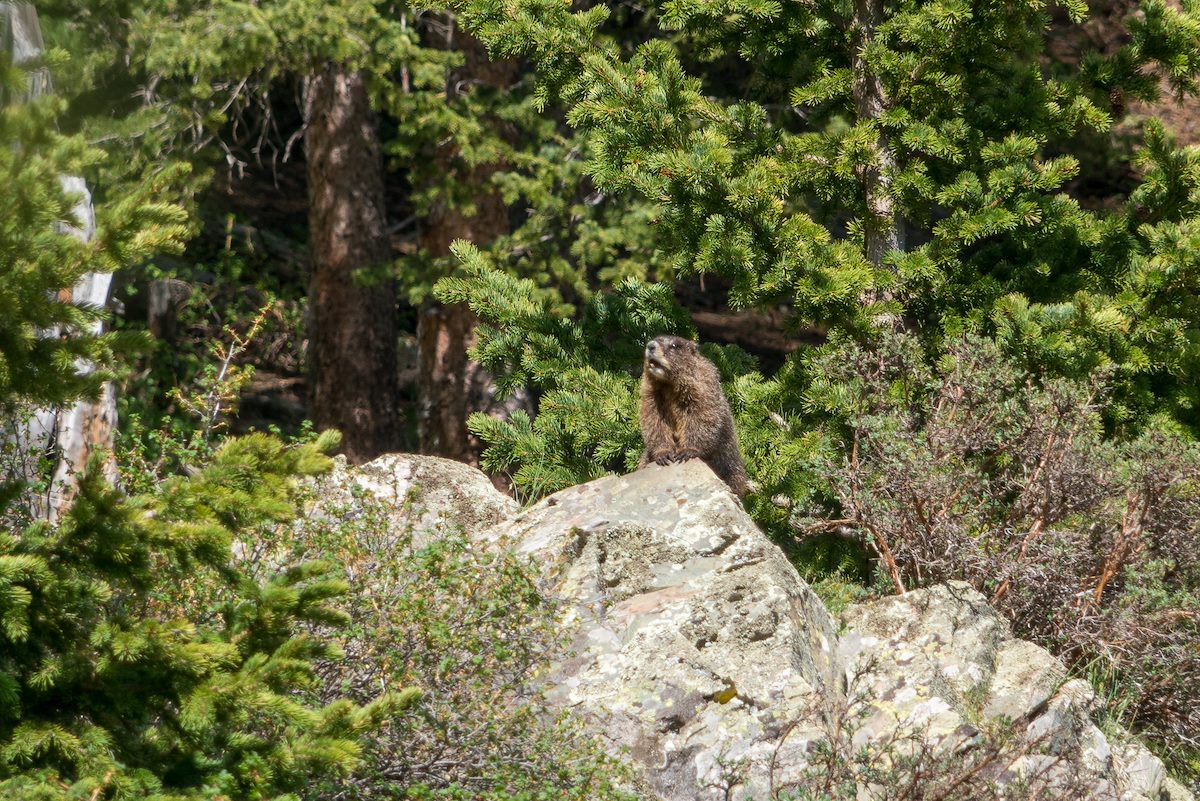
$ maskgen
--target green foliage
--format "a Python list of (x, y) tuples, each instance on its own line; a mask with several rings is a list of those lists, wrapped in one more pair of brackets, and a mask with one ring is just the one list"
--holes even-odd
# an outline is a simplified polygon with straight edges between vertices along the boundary
[(838, 423), (829, 426), (848, 446), (825, 457), (816, 467), (837, 501), (799, 512), (792, 523), (801, 535), (837, 528), (855, 534), (875, 552), (889, 591), (955, 579), (969, 581), (1010, 619), (1015, 632), (1056, 652), (1081, 671), (1103, 676), (1113, 715), (1128, 727), (1150, 734), (1163, 755), (1184, 771), (1190, 734), (1198, 727), (1200, 656), (1193, 647), (1200, 632), (1200, 563), (1195, 546), (1196, 521), (1200, 518), (1200, 447), (1161, 417), (1130, 441), (1106, 438), (1100, 413), (1108, 376), (1102, 372), (1086, 382), (1031, 373), (1003, 355), (994, 343), (972, 336), (954, 342), (934, 365), (927, 364), (919, 341), (909, 336), (887, 338), (879, 347), (846, 346), (828, 349), (813, 366), (823, 378), (809, 389)]
[[(63, 188), (62, 176), (82, 174), (104, 161), (104, 152), (87, 145), (81, 136), (64, 136), (55, 131), (55, 118), (64, 108), (57, 98), (41, 98), (30, 103), (0, 107), (0, 171), (7, 189), (0, 198), (0, 397), (6, 401), (57, 405), (96, 392), (108, 373), (104, 370), (80, 376), (76, 360), (85, 360), (106, 369), (110, 364), (117, 338), (112, 333), (96, 334), (96, 324), (105, 317), (104, 310), (61, 301), (60, 294), (70, 290), (86, 273), (107, 273), (161, 251), (177, 249), (185, 230), (183, 210), (160, 199), (162, 180), (152, 180), (126, 194), (110, 197), (96, 206), (97, 232), (87, 244), (71, 231), (80, 224), (73, 210), (80, 199)], [(0, 62), (0, 78), (6, 91), (21, 91), (28, 73), (6, 61)]]
[(519, 491), (537, 496), (617, 470), (626, 470), (635, 466), (642, 446), (637, 431), (637, 383), (631, 372), (641, 362), (642, 342), (661, 331), (690, 334), (688, 325), (664, 285), (649, 285), (630, 278), (617, 285), (611, 294), (596, 294), (585, 306), (578, 322), (567, 315), (570, 310), (529, 279), (518, 279), (491, 266), (485, 254), (460, 241), (454, 250), (463, 263), (462, 276), (442, 280), (434, 291), (443, 303), (467, 303), (482, 321), (472, 355), (499, 376), (502, 393), (529, 383), (543, 391), (536, 420), (518, 412), (507, 422), (476, 414), (468, 427), (491, 445), (483, 456), (485, 469), (510, 473)]
[[(274, 798), (294, 794), (316, 776), (350, 769), (357, 762), (359, 734), (400, 703), (389, 695), (364, 708), (341, 702), (321, 706), (302, 695), (314, 683), (313, 664), (332, 653), (319, 639), (301, 633), (300, 625), (338, 622), (327, 600), (344, 589), (315, 564), (255, 584), (232, 562), (232, 537), (288, 521), (295, 513), (291, 487), (294, 476), (326, 470), (328, 441), (289, 450), (266, 436), (227, 443), (196, 476), (141, 484), (146, 493), (129, 498), (108, 485), (98, 461), (90, 466), (65, 517), (54, 525), (41, 521), (0, 534), (0, 793), (9, 798)], [(7, 179), (0, 242), (0, 399), (9, 414), (31, 404), (61, 404), (94, 392), (114, 367), (115, 335), (97, 333), (104, 310), (63, 302), (62, 297), (85, 273), (108, 272), (178, 248), (186, 229), (184, 211), (161, 200), (180, 168), (172, 168), (133, 187), (110, 186), (97, 194), (97, 234), (86, 244), (69, 229), (79, 224), (61, 176), (105, 170), (105, 154), (78, 137), (57, 134), (54, 121), (65, 105), (54, 97), (0, 109), (0, 167)], [(26, 73), (3, 64), (7, 89), (22, 88)], [(101, 368), (87, 377), (76, 374), (80, 358)]]
[[(596, 289), (615, 285), (627, 278), (645, 279), (670, 275), (670, 265), (658, 250), (656, 220), (650, 205), (633, 196), (603, 192), (594, 185), (586, 173), (590, 145), (586, 135), (568, 135), (538, 115), (542, 127), (532, 128), (527, 139), (531, 144), (508, 154), (508, 167), (492, 179), (507, 204), (526, 208), (526, 216), (510, 235), (502, 236), (488, 248), (500, 264), (516, 275), (528, 277), (545, 286), (557, 288), (565, 299), (587, 300)], [(525, 99), (521, 112), (533, 116), (533, 100)]]
[[(411, 30), (418, 32), (422, 47), (404, 55), (401, 81), (382, 84), (378, 106), (398, 123), (387, 147), (395, 166), (403, 170), (416, 217), (444, 215), (445, 222), (428, 222), (429, 227), (465, 225), (475, 243), (513, 275), (528, 278), (557, 293), (566, 303), (587, 299), (597, 286), (606, 286), (626, 277), (641, 278), (670, 266), (653, 252), (656, 246), (649, 207), (635, 198), (603, 192), (590, 181), (586, 168), (592, 144), (588, 137), (571, 133), (556, 115), (547, 115), (528, 81), (522, 80), (520, 60), (482, 62), (478, 43), (464, 35), (454, 12), (439, 6), (401, 13)], [(423, 302), (438, 279), (456, 274), (457, 260), (425, 249), (424, 242), (418, 252), (399, 258), (399, 274), (412, 304)], [(510, 210), (505, 221), (484, 217), (477, 226), (469, 222), (491, 198), (495, 194)]]
[[(285, 159), (291, 130), (281, 128), (270, 93), (285, 82), (333, 61), (367, 73), (379, 94), (389, 90), (392, 69), (419, 50), (416, 33), (405, 24), (393, 3), (367, 0), (340, 3), (219, 1), (159, 2), (152, 0), (50, 0), (39, 5), (48, 33), (79, 56), (66, 69), (72, 103), (72, 123), (126, 156), (124, 167), (103, 175), (107, 184), (154, 170), (154, 162), (179, 160), (233, 168)], [(202, 169), (197, 183), (177, 184), (174, 190), (191, 195), (211, 175)]]
[(1105, 412), (1110, 422), (1136, 424), (1158, 411), (1166, 411), (1191, 427), (1197, 424), (1198, 388), (1193, 380), (1200, 340), (1195, 291), (1198, 279), (1193, 258), (1198, 198), (1200, 193), (1200, 150), (1194, 147), (1176, 148), (1156, 121), (1146, 127), (1146, 146), (1136, 156), (1143, 177), (1119, 215), (1090, 223), (1091, 264), (1078, 272), (1078, 283), (1072, 295), (1054, 303), (1030, 303), (1027, 294), (1011, 293), (995, 300), (992, 314), (997, 339), (1031, 366), (1044, 365), (1068, 375), (1082, 375), (1099, 368), (1115, 370), (1115, 390)]
[(358, 761), (358, 735), (409, 698), (386, 695), (362, 708), (345, 701), (321, 705), (313, 701), (314, 663), (336, 653), (305, 627), (334, 625), (344, 620), (329, 601), (346, 590), (320, 563), (305, 564), (258, 583), (232, 558), (232, 540), (285, 523), (295, 515), (293, 477), (327, 470), (329, 462), (317, 444), (290, 448), (260, 435), (227, 442), (193, 478), (173, 478), (152, 494), (129, 498), (108, 486), (96, 464), (82, 478), (78, 496), (60, 524), (35, 523), (23, 532), (0, 534), (0, 704), (0, 792), (11, 798), (118, 797), (172, 799), (293, 797), (316, 776), (347, 771)]
[[(1131, 43), (1109, 58), (1090, 58), (1079, 72), (1054, 78), (1039, 63), (1048, 8), (1043, 4), (972, 6), (952, 2), (880, 4), (880, 20), (866, 33), (848, 9), (825, 5), (668, 2), (655, 9), (666, 35), (636, 46), (617, 47), (601, 33), (606, 8), (578, 12), (549, 0), (463, 0), (460, 13), (498, 55), (528, 54), (537, 66), (541, 100), (562, 99), (569, 123), (587, 135), (587, 172), (601, 191), (641, 197), (656, 225), (655, 245), (678, 274), (713, 272), (728, 279), (732, 307), (788, 304), (799, 321), (860, 333), (882, 313), (901, 315), (933, 341), (970, 331), (994, 334), (1031, 364), (1078, 376), (1105, 364), (1116, 367), (1121, 398), (1107, 413), (1109, 422), (1137, 424), (1164, 409), (1195, 426), (1195, 310), (1189, 305), (1197, 272), (1190, 241), (1194, 155), (1171, 144), (1155, 124), (1148, 125), (1139, 164), (1144, 177), (1125, 205), (1110, 212), (1085, 211), (1066, 189), (1078, 172), (1078, 132), (1106, 130), (1110, 120), (1099, 103), (1116, 88), (1143, 99), (1156, 99), (1161, 75), (1181, 94), (1193, 92), (1198, 57), (1196, 9), (1150, 2), (1130, 21)], [(914, 244), (873, 263), (866, 244), (872, 232), (891, 225)], [(861, 94), (872, 81), (878, 84), (879, 108), (865, 112)], [(881, 192), (898, 213), (894, 223), (875, 210)], [(877, 166), (885, 173), (883, 189), (875, 188), (867, 174)], [(1069, 11), (1080, 22), (1087, 10), (1079, 3)]]
[(1179, 97), (1197, 92), (1196, 73), (1200, 66), (1194, 46), (1200, 28), (1194, 3), (1184, 3), (1179, 7), (1157, 0), (1149, 0), (1140, 4), (1141, 13), (1128, 19), (1129, 44), (1106, 58), (1093, 53), (1084, 61), (1084, 76), (1106, 92), (1117, 91), (1131, 98), (1155, 101), (1161, 94), (1161, 80), (1165, 78), (1171, 88)]
[(455, 522), (436, 522), (421, 505), (422, 488), (415, 485), (400, 503), (385, 505), (368, 493), (351, 491), (338, 481), (315, 485), (313, 513), (301, 536), (276, 537), (261, 552), (263, 562), (318, 560), (337, 565), (356, 590), (337, 604), (352, 622), (335, 640), (350, 657), (323, 668), (324, 697), (348, 696), (366, 702), (382, 687), (419, 686), (421, 696), (367, 738), (362, 771), (309, 793), (313, 797), (341, 797), (360, 800), (401, 798), (425, 801), (527, 801), (569, 798), (631, 801), (613, 785), (630, 778), (570, 717), (549, 714), (537, 688), (540, 672), (569, 645), (556, 606), (545, 601), (536, 583), (537, 568), (499, 543), (491, 549)]

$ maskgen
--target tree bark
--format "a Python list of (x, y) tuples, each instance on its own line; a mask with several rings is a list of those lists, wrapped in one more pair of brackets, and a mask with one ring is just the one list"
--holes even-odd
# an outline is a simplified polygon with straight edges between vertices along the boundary
[[(867, 214), (865, 222), (865, 255), (874, 266), (881, 267), (886, 253), (904, 249), (902, 224), (891, 194), (892, 183), (897, 164), (885, 131), (879, 127), (875, 147), (875, 160), (860, 167), (859, 179), (863, 189)], [(882, 19), (882, 0), (855, 0), (853, 20), (852, 93), (859, 121), (878, 120), (889, 105), (881, 77), (864, 61), (865, 51), (873, 39), (875, 28)]]
[[(6, 435), (16, 441), (23, 460), (16, 468), (21, 474), (10, 478), (32, 482), (41, 477), (41, 455), (51, 453), (55, 461), (55, 468), (45, 493), (33, 499), (32, 514), (53, 523), (68, 510), (77, 489), (77, 477), (95, 453), (103, 456), (102, 470), (109, 481), (115, 483), (118, 473), (113, 451), (117, 414), (115, 393), (111, 382), (104, 382), (98, 399), (78, 401), (70, 407), (38, 409)], [(34, 59), (45, 50), (36, 9), (31, 4), (4, 2), (0, 4), (0, 49), (9, 53), (14, 63), (19, 65)], [(72, 214), (78, 224), (58, 223), (56, 229), (88, 242), (95, 234), (95, 217), (90, 193), (83, 178), (63, 175), (60, 179), (64, 191), (81, 197)], [(59, 293), (60, 302), (102, 307), (108, 305), (112, 273), (86, 273), (74, 286)], [(29, 72), (24, 96), (0, 98), (5, 102), (23, 102), (51, 92), (52, 88), (48, 71), (44, 68)], [(81, 362), (75, 367), (81, 375), (95, 371), (95, 364)], [(98, 336), (103, 330), (103, 323), (97, 320), (86, 333)], [(55, 328), (40, 332), (45, 337), (63, 337), (63, 332)]]
[(336, 428), (343, 434), (342, 451), (352, 463), (360, 463), (402, 446), (398, 394), (396, 295), (395, 279), (378, 277), (365, 282), (356, 275), (357, 271), (385, 267), (392, 257), (385, 216), (382, 151), (362, 74), (332, 63), (307, 77), (305, 89), (305, 137), (309, 206), (311, 273), (309, 289), (309, 357), (311, 414), (317, 428)]
[[(478, 461), (465, 428), (468, 414), (488, 401), (474, 396), (491, 383), (480, 366), (469, 361), (467, 354), (476, 320), (474, 314), (464, 305), (445, 306), (430, 298), (423, 306), (418, 325), (419, 377), (418, 426), (421, 452), (472, 462)], [(434, 258), (448, 257), (450, 243), (459, 238), (483, 246), (509, 231), (508, 210), (498, 192), (489, 188), (490, 179), (504, 164), (462, 165), (452, 144), (442, 148), (436, 157), (442, 173), (456, 177), (470, 188), (476, 211), (471, 217), (442, 199), (431, 210), (421, 234), (421, 246)], [(464, 52), (465, 65), (448, 76), (447, 102), (477, 83), (505, 89), (516, 78), (518, 66), (515, 61), (491, 62), (482, 43), (454, 27), (451, 19), (444, 46)]]

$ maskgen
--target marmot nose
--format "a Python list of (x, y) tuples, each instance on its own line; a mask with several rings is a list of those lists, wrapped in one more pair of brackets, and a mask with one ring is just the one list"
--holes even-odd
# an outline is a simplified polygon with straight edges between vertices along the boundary
[(658, 346), (657, 341), (652, 339), (647, 343), (646, 348), (646, 353), (652, 353), (657, 350)]

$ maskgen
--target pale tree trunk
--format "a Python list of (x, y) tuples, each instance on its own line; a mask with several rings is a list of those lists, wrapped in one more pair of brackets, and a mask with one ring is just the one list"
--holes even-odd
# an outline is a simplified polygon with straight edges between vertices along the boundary
[[(19, 429), (10, 433), (24, 458), (18, 479), (33, 480), (39, 477), (39, 456), (49, 453), (56, 462), (52, 478), (44, 495), (35, 499), (33, 513), (54, 523), (66, 511), (77, 489), (77, 475), (95, 453), (104, 457), (102, 468), (107, 478), (115, 484), (117, 472), (113, 449), (116, 421), (115, 393), (111, 383), (105, 381), (98, 399), (79, 401), (70, 407), (35, 410), (28, 420), (15, 421)], [(29, 3), (0, 3), (0, 47), (12, 54), (14, 63), (21, 64), (39, 55), (44, 48), (36, 11)], [(86, 242), (95, 234), (95, 219), (90, 194), (83, 180), (72, 175), (60, 178), (64, 191), (81, 198), (73, 211), (78, 226), (59, 223), (58, 231), (72, 234)], [(60, 293), (61, 302), (101, 307), (108, 303), (112, 277), (110, 273), (88, 273), (73, 287)], [(25, 100), (51, 92), (49, 76), (45, 69), (31, 72)], [(79, 360), (77, 369), (82, 375), (95, 371), (95, 365)], [(97, 320), (86, 333), (97, 336), (103, 329), (103, 323)], [(41, 332), (45, 337), (58, 337), (65, 333), (56, 328)], [(6, 98), (17, 102), (23, 98)]]
[[(892, 185), (897, 165), (887, 134), (880, 127), (875, 144), (873, 161), (860, 166), (858, 176), (864, 195), (867, 213), (864, 228), (866, 257), (876, 267), (883, 266), (883, 259), (889, 252), (904, 250), (902, 223), (892, 198)], [(864, 51), (873, 39), (875, 29), (881, 20), (883, 0), (854, 0), (852, 74), (852, 93), (859, 121), (878, 120), (889, 106), (881, 78), (864, 61)], [(866, 300), (886, 300), (886, 297), (873, 297)]]
[(362, 74), (332, 63), (307, 78), (305, 89), (305, 129), (312, 273), (309, 288), (310, 327), (308, 352), (312, 419), (319, 428), (337, 428), (343, 435), (342, 450), (350, 461), (358, 463), (401, 447), (398, 381), (395, 279), (378, 277), (364, 283), (355, 274), (358, 270), (386, 267), (392, 256), (385, 218), (382, 151)]
[[(430, 298), (422, 307), (418, 324), (419, 381), (418, 424), (421, 452), (475, 463), (478, 457), (467, 435), (466, 417), (489, 400), (490, 376), (467, 357), (476, 318), (466, 305), (445, 306)], [(448, 256), (451, 242), (460, 238), (482, 246), (509, 232), (508, 210), (498, 192), (488, 186), (491, 177), (505, 166), (500, 163), (463, 167), (452, 144), (438, 152), (438, 163), (470, 188), (476, 212), (470, 217), (444, 201), (436, 204), (426, 219), (420, 238), (421, 246), (436, 259)], [(491, 62), (481, 42), (456, 28), (451, 18), (444, 46), (464, 53), (465, 65), (451, 74), (447, 88), (447, 101), (479, 84), (505, 89), (516, 79), (518, 68), (516, 61)]]

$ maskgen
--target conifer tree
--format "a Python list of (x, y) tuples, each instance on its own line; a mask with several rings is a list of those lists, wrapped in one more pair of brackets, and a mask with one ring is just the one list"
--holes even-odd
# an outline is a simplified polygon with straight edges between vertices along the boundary
[(325, 469), (329, 461), (319, 453), (330, 441), (289, 449), (267, 436), (257, 435), (227, 443), (196, 477), (173, 479), (152, 496), (125, 498), (92, 469), (81, 481), (77, 499), (59, 526), (36, 523), (22, 531), (0, 534), (0, 707), (0, 792), (7, 798), (131, 797), (161, 799), (292, 798), (321, 774), (349, 771), (358, 757), (358, 734), (415, 693), (382, 696), (375, 704), (360, 708), (343, 701), (323, 706), (304, 700), (303, 689), (318, 687), (313, 663), (333, 654), (303, 626), (338, 624), (343, 618), (327, 602), (345, 589), (320, 563), (298, 566), (261, 585), (233, 560), (231, 544), (261, 527), (286, 523), (295, 513), (291, 487), (295, 476)]
[[(1081, 165), (1070, 149), (1105, 141), (1111, 95), (1158, 98), (1163, 81), (1182, 95), (1195, 91), (1200, 10), (1147, 1), (1129, 21), (1130, 43), (1111, 57), (1089, 56), (1078, 70), (1050, 70), (1041, 62), (1047, 5), (936, 2), (812, 4), (669, 2), (649, 7), (663, 34), (633, 48), (621, 48), (600, 33), (609, 9), (600, 5), (581, 11), (547, 0), (462, 0), (461, 15), (498, 56), (527, 55), (538, 67), (537, 99), (566, 106), (566, 118), (589, 142), (587, 173), (602, 191), (640, 196), (651, 206), (657, 245), (677, 275), (715, 273), (728, 281), (730, 307), (786, 306), (798, 325), (818, 324), (837, 336), (868, 337), (883, 322), (921, 332), (932, 354), (964, 331), (991, 334), (1028, 367), (1078, 377), (1106, 367), (1114, 385), (1105, 419), (1116, 430), (1135, 428), (1160, 411), (1194, 428), (1199, 423), (1196, 372), (1195, 250), (1187, 234), (1195, 220), (1195, 149), (1176, 147), (1157, 125), (1148, 123), (1137, 157), (1141, 181), (1122, 206), (1110, 211), (1085, 210), (1067, 189)], [(445, 295), (469, 300), (488, 320), (477, 353), (497, 366), (508, 364), (533, 383), (553, 390), (564, 366), (607, 365), (612, 339), (635, 335), (616, 327), (580, 341), (565, 323), (532, 320), (535, 288), (505, 285), (474, 256), (470, 280), (444, 284)], [(804, 494), (805, 388), (810, 380), (804, 352), (793, 356), (776, 375), (763, 378), (729, 352), (730, 393), (748, 460), (767, 496)], [(519, 471), (547, 471), (531, 461), (560, 447), (561, 482), (620, 466), (561, 419), (561, 408), (581, 409), (580, 418), (610, 419), (610, 397), (566, 388), (547, 412), (560, 422), (525, 427), (475, 420), (495, 447), (492, 456)], [(1087, 15), (1083, 4), (1066, 5), (1076, 25)], [(616, 368), (629, 376), (638, 362), (633, 355)], [(529, 483), (538, 492), (562, 483)], [(598, 311), (584, 310), (583, 329)], [(537, 314), (564, 314), (548, 306)]]
[[(107, 273), (163, 250), (178, 248), (186, 227), (183, 209), (162, 200), (160, 189), (169, 176), (97, 205), (97, 234), (86, 244), (67, 230), (79, 225), (73, 211), (79, 199), (64, 186), (62, 175), (81, 174), (104, 160), (104, 152), (88, 145), (81, 136), (66, 136), (56, 132), (56, 118), (64, 108), (62, 99), (48, 95), (25, 103), (0, 106), (0, 174), (4, 174), (6, 190), (0, 196), (0, 402), (54, 406), (97, 392), (108, 372), (79, 373), (75, 360), (84, 360), (103, 366), (110, 362), (116, 335), (92, 333), (91, 324), (105, 315), (104, 309), (61, 302), (60, 293), (69, 291), (82, 276), (91, 272)], [(0, 51), (4, 93), (24, 94), (27, 70), (13, 65), (10, 55)]]
[[(295, 477), (325, 470), (331, 438), (289, 449), (271, 437), (260, 435), (228, 442), (196, 476), (172, 478), (146, 495), (130, 498), (108, 484), (96, 457), (82, 477), (72, 506), (57, 523), (30, 519), (19, 503), (30, 488), (7, 482), (0, 499), (0, 796), (13, 799), (124, 798), (184, 799), (292, 797), (327, 772), (345, 772), (356, 763), (359, 733), (415, 694), (385, 695), (371, 706), (314, 703), (304, 693), (316, 687), (315, 662), (335, 656), (309, 629), (342, 622), (327, 601), (345, 588), (320, 564), (301, 565), (261, 582), (234, 558), (233, 539), (251, 539), (265, 527), (285, 525), (295, 516)], [(90, 324), (105, 312), (61, 300), (83, 273), (118, 269), (178, 245), (186, 227), (184, 211), (161, 198), (162, 184), (151, 180), (131, 193), (109, 186), (97, 208), (97, 235), (85, 243), (68, 231), (76, 203), (60, 177), (101, 165), (105, 153), (55, 129), (62, 100), (51, 96), (0, 108), (0, 169), (8, 182), (0, 201), (0, 404), (8, 426), (24, 407), (63, 404), (90, 394), (114, 367), (115, 335), (95, 333)], [(7, 90), (23, 89), (27, 74), (5, 57), (0, 69)], [(82, 376), (76, 369), (76, 360), (87, 359), (100, 369)]]
[(40, 495), (26, 495), (27, 508), (53, 518), (72, 495), (72, 475), (82, 468), (87, 454), (111, 448), (110, 407), (96, 401), (110, 376), (117, 335), (105, 331), (107, 287), (112, 271), (159, 253), (178, 249), (186, 229), (185, 213), (162, 191), (181, 171), (175, 168), (105, 194), (91, 218), (92, 205), (79, 190), (84, 184), (77, 176), (105, 164), (105, 152), (87, 144), (83, 136), (60, 134), (56, 126), (65, 104), (59, 96), (30, 93), (49, 89), (48, 68), (64, 61), (62, 51), (28, 52), (38, 42), (37, 15), (28, 7), (0, 8), (0, 29), (20, 20), (25, 47), (0, 47), (0, 117), (0, 170), (7, 186), (0, 199), (0, 452), (4, 458), (0, 482), (44, 482)]

